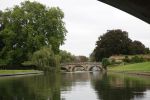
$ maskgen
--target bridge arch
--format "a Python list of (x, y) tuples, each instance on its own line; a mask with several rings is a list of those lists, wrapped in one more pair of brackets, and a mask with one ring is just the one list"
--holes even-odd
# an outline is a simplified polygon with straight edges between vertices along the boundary
[(94, 71), (92, 70), (97, 71), (99, 71), (97, 70), (102, 71), (101, 67), (97, 66), (92, 66), (87, 70), (90, 71)]
[(102, 71), (103, 69), (101, 63), (91, 62), (86, 62), (82, 63), (67, 63), (69, 64), (65, 63), (66, 64), (61, 64), (61, 67), (65, 67), (61, 69), (63, 69), (67, 71), (73, 72), (72, 71), (74, 72), (75, 71), (92, 71), (94, 67), (95, 69), (96, 67), (96, 70)]
[(64, 67), (61, 67), (62, 72), (63, 71), (68, 71), (66, 72), (70, 71), (66, 68)]
[[(85, 71), (85, 67), (81, 65), (74, 65), (74, 68), (73, 66), (72, 71), (81, 71)], [(78, 69), (79, 69), (80, 70), (78, 70)]]

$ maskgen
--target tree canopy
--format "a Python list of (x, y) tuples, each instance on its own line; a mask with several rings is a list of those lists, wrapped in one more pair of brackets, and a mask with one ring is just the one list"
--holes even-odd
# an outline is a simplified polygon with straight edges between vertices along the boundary
[(64, 50), (60, 50), (60, 53), (59, 54), (61, 58), (60, 62), (63, 63), (65, 63), (74, 62), (76, 58), (75, 57), (74, 55), (69, 52), (68, 52)]
[(0, 11), (0, 55), (1, 59), (6, 59), (8, 64), (19, 64), (27, 60), (31, 59), (33, 53), (39, 50), (44, 46), (51, 46), (52, 51), (56, 54), (59, 52), (59, 46), (63, 44), (64, 42), (67, 31), (65, 27), (65, 24), (62, 19), (64, 18), (64, 14), (60, 8), (56, 7), (49, 8), (37, 2), (34, 2), (27, 1), (20, 3), (22, 4), (13, 8), (6, 9), (5, 11)]
[(91, 53), (92, 58), (93, 56), (95, 61), (100, 61), (104, 58), (111, 57), (109, 56), (123, 54), (127, 55), (134, 54), (142, 54), (147, 53), (148, 49), (147, 51), (148, 48), (145, 48), (144, 44), (143, 44), (139, 41), (132, 41), (128, 36), (128, 32), (120, 30), (121, 29), (116, 29), (118, 30), (108, 30), (106, 33), (99, 37), (97, 43), (96, 41), (96, 46), (92, 54)]
[(87, 62), (89, 60), (88, 57), (82, 55), (78, 56), (76, 56), (72, 54), (71, 53), (64, 50), (60, 50), (60, 53), (59, 54), (61, 58), (60, 62), (63, 63), (69, 63), (82, 62)]

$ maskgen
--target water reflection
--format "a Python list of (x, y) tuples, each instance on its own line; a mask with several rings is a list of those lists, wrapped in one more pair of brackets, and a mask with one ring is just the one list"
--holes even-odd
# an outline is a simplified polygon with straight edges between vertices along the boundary
[(33, 76), (21, 77), (0, 78), (0, 100), (85, 100), (136, 100), (150, 100), (150, 77), (130, 76), (130, 77), (126, 75), (120, 74), (110, 74), (94, 72), (80, 72), (76, 73), (61, 73), (63, 74), (57, 73), (52, 73), (50, 74), (48, 73), (44, 75)]
[(63, 76), (62, 78), (63, 82), (62, 80), (62, 86), (63, 84), (61, 91), (61, 98), (63, 98), (63, 100), (97, 100), (98, 97), (97, 96), (94, 89), (92, 88), (91, 83), (90, 81), (91, 77), (90, 73), (79, 72), (77, 73), (65, 73), (61, 76)]
[(18, 77), (4, 78), (0, 78), (0, 100), (60, 100), (60, 79), (59, 75), (50, 74), (48, 75), (30, 76), (26, 77)]
[[(104, 74), (102, 78), (102, 79), (97, 80), (93, 80), (93, 82), (92, 82), (95, 89), (96, 90), (99, 97), (99, 99), (106, 100), (138, 100), (138, 98), (142, 98), (144, 99), (142, 100), (147, 100), (145, 96), (145, 93), (144, 92), (148, 90), (150, 86), (150, 81), (148, 77), (142, 78), (136, 76), (130, 77), (125, 75), (119, 74), (121, 75), (115, 74)], [(143, 99), (139, 99), (141, 100)], [(149, 98), (150, 100), (150, 97)]]
[(150, 86), (150, 81), (149, 77), (144, 77), (134, 76), (130, 77), (126, 75), (120, 74), (111, 74), (91, 72), (92, 73), (72, 73), (64, 74), (62, 80), (66, 80), (62, 82), (64, 86), (61, 91), (61, 95), (64, 100), (85, 100), (83, 99), (90, 100), (150, 100), (150, 90), (149, 92)]

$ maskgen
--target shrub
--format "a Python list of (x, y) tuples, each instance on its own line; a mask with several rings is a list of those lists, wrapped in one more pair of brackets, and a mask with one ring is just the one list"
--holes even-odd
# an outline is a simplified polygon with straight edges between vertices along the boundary
[(142, 57), (135, 56), (131, 58), (131, 62), (134, 63), (144, 62), (144, 58)]
[(130, 61), (129, 57), (128, 56), (124, 56), (126, 57), (122, 60), (125, 62), (129, 63)]
[(104, 69), (107, 69), (107, 66), (110, 65), (109, 59), (107, 58), (103, 58), (102, 61), (102, 65)]

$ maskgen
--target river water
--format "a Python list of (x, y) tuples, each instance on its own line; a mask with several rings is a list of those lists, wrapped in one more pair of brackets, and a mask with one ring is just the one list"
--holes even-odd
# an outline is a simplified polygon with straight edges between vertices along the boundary
[(150, 77), (136, 76), (130, 75), (130, 76), (122, 74), (109, 73), (89, 72), (64, 73), (58, 74), (60, 73), (54, 73), (50, 72), (52, 73), (47, 73), (43, 75), (28, 76), (18, 77), (1, 77), (0, 80), (0, 100), (150, 100)]

